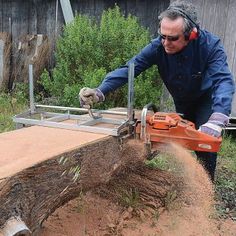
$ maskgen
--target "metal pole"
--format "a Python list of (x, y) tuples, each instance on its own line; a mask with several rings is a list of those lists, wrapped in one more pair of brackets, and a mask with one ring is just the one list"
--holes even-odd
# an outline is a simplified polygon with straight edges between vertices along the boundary
[(9, 32), (12, 37), (12, 20), (10, 16), (9, 18)]
[(29, 64), (29, 90), (30, 106), (30, 111), (32, 115), (35, 111), (34, 98), (34, 92), (33, 77), (33, 65), (31, 64)]
[(57, 32), (58, 26), (57, 27), (58, 24), (58, 0), (56, 0), (56, 11), (55, 16), (56, 14), (55, 19), (55, 40), (57, 36)]
[(134, 63), (130, 63), (128, 69), (128, 103), (127, 116), (129, 117), (127, 117), (129, 121), (129, 124), (132, 125), (134, 116), (133, 110), (134, 90), (134, 71), (135, 67)]
[(73, 21), (74, 17), (71, 5), (70, 0), (60, 0), (62, 10), (65, 21), (66, 25), (67, 24)]

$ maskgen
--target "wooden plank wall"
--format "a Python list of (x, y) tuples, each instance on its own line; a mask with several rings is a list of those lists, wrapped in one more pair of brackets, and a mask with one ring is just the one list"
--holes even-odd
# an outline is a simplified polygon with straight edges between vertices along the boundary
[[(56, 25), (56, 0), (49, 0), (45, 1), (41, 0), (0, 0), (0, 32), (8, 32), (12, 34), (13, 41), (17, 42), (22, 35), (29, 34), (45, 34), (53, 39)], [(236, 0), (189, 0), (192, 2), (198, 7), (200, 22), (201, 20), (201, 27), (207, 29), (220, 36), (227, 52), (230, 67), (234, 75), (236, 75), (236, 26), (235, 22), (236, 18)], [(74, 13), (78, 13), (87, 14), (99, 18), (103, 10), (112, 7), (116, 4), (120, 6), (125, 15), (129, 13), (136, 15), (144, 26), (148, 27), (155, 37), (157, 34), (157, 20), (159, 13), (169, 5), (169, 1), (161, 0), (107, 0), (71, 0), (71, 2)], [(58, 22), (58, 27), (60, 33), (62, 29), (64, 22), (59, 3)]]
[[(0, 0), (0, 32), (9, 32), (12, 36), (12, 57), (11, 61), (12, 71), (14, 71), (15, 65), (17, 62), (17, 52), (19, 55), (19, 43), (26, 35), (43, 34), (49, 38), (51, 45), (51, 49), (55, 48), (54, 42), (56, 37), (62, 32), (64, 25), (64, 20), (59, 0)], [(144, 26), (149, 27), (152, 33), (157, 34), (157, 21), (159, 13), (168, 6), (169, 1), (157, 0), (149, 0), (145, 1), (139, 0), (117, 0), (119, 1), (111, 0), (70, 0), (74, 14), (80, 13), (89, 15), (98, 19), (99, 19), (104, 9), (112, 7), (116, 4), (120, 7), (125, 16), (131, 13), (137, 16), (140, 21)], [(12, 75), (9, 82), (9, 87), (12, 87), (14, 81), (23, 80)], [(54, 67), (54, 58), (52, 55), (49, 64), (49, 68)], [(56, 6), (58, 2), (58, 7), (57, 22), (56, 19)]]
[(97, 17), (99, 19), (104, 9), (114, 7), (116, 3), (121, 9), (125, 16), (126, 15), (131, 14), (137, 16), (141, 24), (145, 26), (145, 27), (149, 27), (150, 31), (155, 35), (157, 34), (157, 28), (158, 16), (162, 10), (163, 10), (169, 5), (169, 1), (157, 0), (145, 0), (147, 1), (139, 0), (79, 0), (77, 1), (71, 0), (72, 8), (75, 13), (80, 13), (89, 15)]
[[(54, 37), (54, 35), (56, 24), (56, 0), (0, 0), (0, 31), (12, 33), (13, 41), (16, 42), (22, 35), (29, 34), (45, 34), (50, 37)], [(154, 34), (157, 32), (157, 19), (160, 12), (168, 6), (169, 1), (157, 0), (149, 0), (145, 1), (141, 0), (115, 0), (70, 0), (74, 14), (79, 13), (90, 15), (99, 18), (103, 10), (112, 7), (117, 4), (126, 16), (129, 13), (136, 15), (144, 26), (149, 27)], [(60, 33), (62, 29), (64, 22), (62, 13), (59, 2), (58, 22), (57, 24)]]
[[(56, 24), (56, 4), (57, 0), (0, 0), (0, 31), (4, 32), (8, 32), (12, 34), (12, 39), (16, 49), (18, 40), (22, 35), (29, 34), (46, 34), (53, 42), (56, 36), (55, 33), (56, 26), (59, 34), (62, 30), (64, 22), (62, 12), (59, 3), (58, 20)], [(236, 77), (236, 17), (236, 0), (188, 0), (197, 6), (201, 23), (201, 27), (207, 29), (220, 36), (227, 52), (229, 65), (235, 77)], [(149, 28), (154, 38), (157, 34), (157, 23), (159, 13), (167, 7), (170, 1), (162, 0), (86, 0), (71, 0), (72, 8), (75, 14), (78, 13), (87, 14), (95, 17), (99, 19), (103, 10), (112, 7), (117, 4), (126, 16), (129, 13), (136, 15), (139, 19), (140, 23)], [(236, 116), (236, 100), (235, 98), (234, 108)], [(14, 46), (13, 48), (13, 56), (14, 54)]]

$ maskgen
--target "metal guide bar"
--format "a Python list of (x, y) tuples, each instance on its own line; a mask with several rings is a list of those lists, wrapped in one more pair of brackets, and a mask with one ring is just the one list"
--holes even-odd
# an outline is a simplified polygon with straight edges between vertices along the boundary
[[(30, 109), (20, 114), (13, 116), (13, 120), (16, 124), (16, 128), (17, 127), (29, 126), (34, 125), (50, 127), (66, 129), (83, 131), (95, 133), (105, 134), (114, 136), (118, 136), (125, 130), (129, 131), (128, 127), (132, 124), (131, 119), (133, 112), (133, 90), (134, 70), (134, 65), (132, 62), (129, 66), (128, 80), (129, 86), (129, 92), (132, 96), (128, 96), (128, 107), (125, 111), (113, 110), (102, 110), (81, 108), (60, 106), (55, 106), (36, 104), (34, 103), (33, 84), (33, 65), (29, 65), (29, 83), (30, 105)], [(78, 114), (70, 114), (73, 112), (80, 113)], [(73, 121), (66, 122), (71, 119)]]
[(114, 136), (118, 136), (121, 134), (120, 133), (126, 125), (127, 122), (125, 122), (122, 124), (121, 124), (116, 128), (97, 127), (95, 126), (89, 125), (88, 123), (80, 124), (60, 123), (56, 121), (46, 120), (37, 120), (24, 118), (20, 118), (14, 117), (13, 119), (17, 124), (34, 125), (50, 127), (65, 129), (74, 130), (85, 131), (95, 133), (105, 134)]
[[(78, 111), (81, 109), (71, 107), (69, 111), (64, 108), (66, 107), (57, 107), (57, 110), (62, 110), (66, 113), (52, 112), (46, 112), (38, 109), (36, 104), (36, 108), (32, 114), (31, 110), (17, 115), (13, 116), (13, 121), (19, 126), (19, 124), (26, 125), (26, 126), (33, 125), (44, 126), (58, 128), (85, 131), (89, 132), (105, 134), (109, 135), (118, 136), (123, 129), (128, 126), (128, 121), (126, 117), (127, 113), (126, 112), (108, 111), (110, 112), (100, 110), (98, 111), (100, 115), (115, 115), (116, 118), (111, 118), (103, 116), (98, 119), (94, 119), (89, 116), (88, 113), (84, 113), (84, 109), (80, 110), (85, 114), (79, 115), (70, 114), (70, 110), (75, 110)], [(65, 122), (71, 119), (73, 123), (67, 123)], [(106, 124), (109, 124), (114, 127), (106, 127)], [(50, 110), (50, 105), (46, 107)], [(55, 105), (51, 109), (55, 110)], [(95, 126), (99, 124), (101, 126)]]
[[(59, 106), (55, 106), (45, 105), (35, 104), (35, 108), (46, 108), (59, 110), (64, 111), (75, 111), (88, 113), (88, 109), (84, 108), (70, 107)], [(93, 113), (103, 114), (107, 114), (122, 115), (127, 115), (127, 112), (114, 110), (103, 110), (91, 109)]]

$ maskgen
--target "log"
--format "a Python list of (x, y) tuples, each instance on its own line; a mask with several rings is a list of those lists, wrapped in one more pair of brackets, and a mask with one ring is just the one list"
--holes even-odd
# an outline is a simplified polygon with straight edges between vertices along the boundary
[[(37, 231), (44, 220), (57, 208), (76, 196), (87, 187), (82, 185), (80, 181), (73, 181), (74, 174), (64, 172), (85, 162), (84, 166), (89, 166), (86, 161), (88, 156), (92, 155), (91, 159), (105, 160), (104, 158), (113, 165), (113, 161), (108, 158), (109, 154), (106, 150), (110, 146), (118, 150), (118, 141), (114, 138), (105, 135), (66, 130), (35, 126), (6, 133), (0, 135), (1, 158), (0, 163), (0, 222), (1, 232), (4, 236), (4, 228), (8, 227), (13, 218), (22, 221), (33, 233)], [(68, 161), (63, 165), (59, 163), (62, 158)], [(84, 168), (81, 167), (80, 173), (83, 177)], [(95, 180), (92, 185), (97, 185)], [(94, 179), (100, 179), (97, 175)], [(104, 171), (101, 166), (101, 173)], [(12, 224), (14, 228), (17, 224)]]
[(18, 217), (13, 217), (9, 219), (8, 220), (5, 224), (2, 230), (1, 235), (5, 236), (18, 235), (29, 235), (31, 233), (29, 229), (22, 220)]
[[(21, 235), (37, 235), (43, 222), (59, 207), (78, 196), (82, 192), (98, 189), (99, 194), (104, 195), (112, 194), (122, 185), (134, 188), (138, 187), (142, 198), (150, 203), (148, 195), (158, 200), (151, 204), (159, 207), (164, 205), (166, 195), (174, 186), (169, 174), (165, 174), (162, 172), (156, 172), (144, 166), (142, 148), (135, 144), (125, 143), (121, 146), (119, 138), (98, 134), (44, 127), (39, 127), (35, 126), (6, 133), (0, 134), (0, 167), (0, 235), (6, 236)], [(77, 171), (77, 177), (74, 173), (75, 168)], [(148, 188), (148, 178), (151, 182)], [(129, 166), (128, 170), (125, 166)], [(136, 162), (140, 164), (135, 165)]]

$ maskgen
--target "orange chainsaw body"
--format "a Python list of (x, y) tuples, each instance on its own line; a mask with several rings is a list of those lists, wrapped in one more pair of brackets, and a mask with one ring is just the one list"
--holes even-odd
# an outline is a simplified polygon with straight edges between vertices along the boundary
[[(176, 113), (157, 112), (152, 115), (148, 114), (146, 117), (145, 137), (140, 137), (148, 142), (155, 143), (167, 143), (174, 142), (179, 144), (188, 149), (196, 151), (215, 152), (219, 151), (222, 140), (222, 138), (217, 138), (206, 134), (199, 131), (195, 129), (195, 125), (191, 122), (182, 118)], [(138, 121), (136, 127), (136, 133), (141, 135), (142, 123)]]

